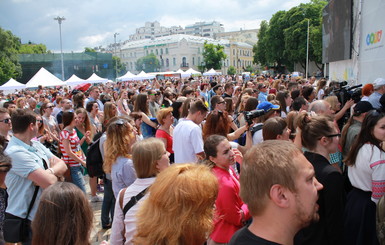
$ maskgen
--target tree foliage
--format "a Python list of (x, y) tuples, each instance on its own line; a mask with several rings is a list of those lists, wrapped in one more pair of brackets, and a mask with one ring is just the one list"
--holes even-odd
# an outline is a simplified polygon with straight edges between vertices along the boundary
[(216, 70), (220, 70), (222, 67), (222, 60), (226, 59), (227, 56), (224, 52), (224, 46), (220, 45), (215, 45), (211, 43), (207, 43), (205, 40), (203, 52), (202, 54), (203, 58), (205, 64), (204, 65), (206, 69), (210, 69), (213, 68)]
[(2, 84), (7, 81), (11, 78), (17, 79), (17, 78), (21, 77), (22, 71), (21, 66), (18, 61), (17, 56), (21, 44), (20, 40), (17, 36), (13, 35), (11, 31), (4, 30), (0, 26), (0, 83)]
[(142, 71), (142, 70), (146, 72), (153, 72), (157, 71), (160, 67), (160, 62), (155, 55), (156, 54), (151, 53), (150, 54), (139, 59), (137, 61), (135, 64), (137, 72), (138, 71)]
[(266, 33), (268, 29), (268, 22), (264, 20), (264, 21), (261, 22), (260, 27), (258, 34), (258, 42), (253, 47), (253, 52), (254, 54), (253, 59), (253, 63), (258, 64), (258, 63), (264, 66), (267, 65), (268, 65), (266, 54), (267, 54), (266, 50), (267, 44)]
[(96, 50), (92, 48), (88, 47), (85, 47), (84, 53), (85, 52), (96, 52)]
[(227, 69), (227, 74), (230, 75), (235, 75), (236, 73), (236, 68), (233, 66), (229, 66), (228, 71)]
[(26, 44), (21, 44), (19, 51), (20, 54), (40, 54), (51, 53), (51, 51), (47, 50), (47, 49), (46, 45), (42, 44), (34, 44), (30, 42)]
[(120, 57), (114, 56), (112, 57), (113, 61), (113, 66), (115, 71), (117, 67), (117, 72), (118, 76), (120, 76), (124, 75), (127, 71), (126, 67), (121, 61)]
[(275, 65), (278, 69), (283, 65), (291, 71), (295, 63), (299, 63), (305, 68), (306, 62), (307, 40), (307, 28), (309, 19), (309, 60), (315, 62), (320, 69), (322, 61), (322, 10), (328, 1), (318, 0), (312, 0), (311, 2), (294, 7), (287, 11), (279, 11), (274, 14), (268, 23), (262, 21), (258, 38), (258, 43), (253, 47), (254, 55), (254, 63), (259, 63), (263, 65)]

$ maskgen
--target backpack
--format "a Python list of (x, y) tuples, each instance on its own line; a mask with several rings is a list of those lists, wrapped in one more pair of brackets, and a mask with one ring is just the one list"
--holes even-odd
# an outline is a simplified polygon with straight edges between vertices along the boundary
[(101, 138), (99, 138), (91, 144), (88, 148), (86, 158), (86, 166), (88, 171), (88, 175), (91, 177), (101, 177), (104, 175), (103, 166), (103, 160), (99, 145), (100, 139)]

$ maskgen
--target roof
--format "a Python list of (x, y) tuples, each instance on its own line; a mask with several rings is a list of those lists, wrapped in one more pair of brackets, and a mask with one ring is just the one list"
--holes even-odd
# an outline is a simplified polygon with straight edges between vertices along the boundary
[[(176, 35), (172, 35), (160, 37), (153, 39), (146, 39), (129, 42), (124, 45), (123, 45), (122, 49), (139, 48), (149, 46), (151, 47), (156, 46), (160, 46), (168, 44), (177, 43), (178, 43), (184, 39), (188, 42), (191, 43), (196, 43), (203, 44), (206, 40), (208, 43), (219, 44), (225, 46), (229, 46), (231, 41), (223, 39), (217, 40), (210, 38), (190, 35), (180, 34), (174, 34)], [(236, 45), (249, 48), (252, 48), (252, 46), (246, 43), (238, 42), (234, 42)]]

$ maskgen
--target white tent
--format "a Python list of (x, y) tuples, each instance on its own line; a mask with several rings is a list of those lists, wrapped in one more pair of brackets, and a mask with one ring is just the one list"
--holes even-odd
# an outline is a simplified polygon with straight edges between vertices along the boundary
[(86, 80), (86, 82), (91, 83), (104, 83), (108, 82), (108, 79), (99, 77), (99, 76), (94, 73)]
[(9, 90), (22, 89), (26, 88), (26, 85), (19, 82), (18, 82), (12, 78), (10, 80), (1, 86), (0, 85), (0, 90)]
[(59, 86), (63, 86), (66, 85), (65, 83), (58, 78), (42, 67), (26, 84), (26, 87), (29, 88), (36, 88), (40, 85), (47, 87)]
[(64, 82), (69, 86), (74, 86), (84, 83), (88, 82), (87, 81), (78, 77), (74, 74), (69, 78), (69, 79)]
[(154, 79), (155, 77), (154, 75), (148, 74), (143, 71), (142, 71), (137, 75), (136, 76), (134, 80), (141, 80)]
[(175, 72), (178, 73), (182, 73), (180, 74), (184, 73), (184, 71), (180, 69), (179, 69)]
[(195, 69), (190, 68), (185, 72), (181, 73), (181, 76), (182, 78), (186, 78), (192, 76), (200, 76), (201, 74), (200, 72), (193, 70)]
[(124, 75), (122, 76), (117, 78), (117, 81), (132, 81), (136, 79), (136, 76), (129, 71)]
[(203, 72), (203, 76), (207, 76), (220, 75), (223, 73), (215, 71), (213, 68), (208, 71), (204, 73)]

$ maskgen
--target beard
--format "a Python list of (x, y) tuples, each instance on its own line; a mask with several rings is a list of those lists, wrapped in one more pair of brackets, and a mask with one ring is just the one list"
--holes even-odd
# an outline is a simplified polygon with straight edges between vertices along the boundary
[(309, 211), (307, 207), (307, 210), (297, 195), (296, 197), (296, 210), (295, 215), (296, 219), (301, 227), (303, 228), (309, 226), (310, 224), (318, 222), (320, 218), (318, 212), (319, 206), (317, 203), (317, 201), (313, 206), (313, 208)]

